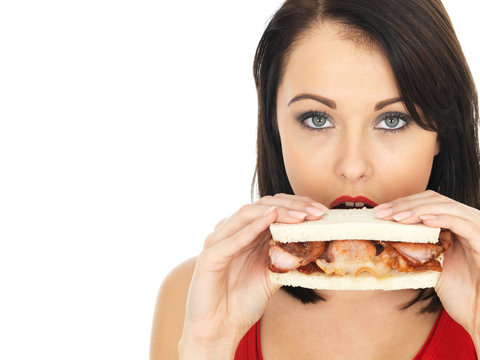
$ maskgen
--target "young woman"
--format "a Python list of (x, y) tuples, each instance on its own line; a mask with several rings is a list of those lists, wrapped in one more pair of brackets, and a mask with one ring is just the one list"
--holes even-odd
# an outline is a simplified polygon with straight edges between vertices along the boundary
[[(270, 21), (257, 49), (254, 66), (259, 103), (258, 150), (256, 177), (261, 198), (220, 222), (205, 241), (202, 253), (173, 270), (160, 289), (152, 335), (151, 358), (156, 359), (404, 359), (476, 359), (480, 353), (480, 259), (479, 162), (477, 132), (478, 102), (472, 78), (448, 16), (439, 0), (287, 0)], [(377, 205), (377, 217), (408, 224), (421, 223), (450, 230), (454, 236), (453, 246), (446, 253), (442, 272), (435, 289), (386, 291), (324, 291), (276, 286), (270, 283), (267, 270), (269, 225), (274, 222), (296, 223), (318, 219), (328, 210), (334, 200), (343, 195), (366, 197)]]

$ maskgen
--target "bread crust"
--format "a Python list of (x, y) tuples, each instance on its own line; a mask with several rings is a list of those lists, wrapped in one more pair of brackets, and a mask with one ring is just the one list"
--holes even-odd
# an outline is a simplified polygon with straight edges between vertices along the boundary
[(377, 218), (374, 209), (362, 208), (364, 209), (337, 209), (329, 210), (320, 220), (310, 221), (306, 221), (302, 223), (294, 224), (275, 223), (270, 226), (270, 232), (275, 240), (282, 243), (297, 242), (344, 240), (370, 240), (417, 243), (437, 243), (440, 232), (440, 228), (429, 227), (423, 224), (403, 224), (392, 221), (384, 220)]
[[(441, 229), (429, 227), (423, 224), (413, 224), (409, 225), (380, 219), (376, 217), (374, 209), (333, 209), (326, 213), (319, 221), (307, 221), (297, 224), (287, 224), (275, 223), (270, 226), (270, 231), (274, 240), (281, 243), (341, 240), (369, 240), (416, 243), (437, 243)], [(387, 276), (378, 278), (367, 272), (363, 272), (357, 276), (351, 275), (327, 275), (321, 272), (307, 274), (294, 270), (284, 273), (276, 273), (269, 270), (270, 279), (273, 283), (314, 289), (335, 290), (385, 290), (414, 289), (435, 287), (441, 272), (430, 270), (402, 272), (392, 269)], [(443, 264), (443, 253), (436, 260)]]
[(297, 286), (305, 288), (324, 290), (387, 290), (414, 289), (435, 287), (440, 273), (436, 271), (414, 272), (407, 273), (395, 276), (382, 278), (378, 279), (364, 272), (358, 276), (346, 275), (342, 277), (338, 276), (328, 276), (322, 273), (303, 274), (295, 270), (286, 273), (274, 273), (270, 271), (270, 278), (273, 283), (282, 285)]

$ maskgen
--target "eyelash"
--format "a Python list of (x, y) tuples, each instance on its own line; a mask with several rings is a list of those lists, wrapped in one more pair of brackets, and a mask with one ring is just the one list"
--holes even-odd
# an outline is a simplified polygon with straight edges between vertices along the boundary
[[(412, 121), (412, 117), (404, 113), (398, 112), (388, 112), (381, 115), (379, 119), (378, 123), (385, 120), (390, 117), (398, 118), (406, 123), (403, 127), (396, 129), (384, 129), (380, 128), (379, 130), (385, 133), (389, 134), (393, 133), (397, 133), (404, 130), (409, 127)], [(308, 130), (313, 131), (323, 131), (331, 128), (316, 128), (306, 125), (304, 121), (314, 116), (326, 117), (328, 121), (332, 121), (330, 117), (327, 113), (318, 111), (308, 111), (298, 116), (297, 120), (302, 127)]]

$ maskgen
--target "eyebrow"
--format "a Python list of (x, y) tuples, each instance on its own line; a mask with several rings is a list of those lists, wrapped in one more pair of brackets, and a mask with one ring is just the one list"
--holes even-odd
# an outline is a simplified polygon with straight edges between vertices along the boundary
[(322, 103), (329, 107), (333, 109), (336, 109), (336, 105), (335, 101), (329, 99), (324, 97), (315, 95), (307, 94), (302, 94), (295, 97), (289, 101), (287, 107), (291, 105), (291, 104), (300, 100), (307, 99), (312, 99)]
[(375, 112), (376, 111), (380, 110), (386, 106), (397, 102), (401, 102), (404, 101), (400, 98), (391, 98), (393, 99), (389, 99), (381, 101), (376, 104), (374, 110), (375, 108)]
[[(291, 104), (300, 100), (309, 99), (315, 100), (326, 105), (327, 106), (333, 109), (336, 109), (336, 102), (330, 99), (321, 96), (308, 94), (301, 94), (291, 99), (288, 103), (287, 107), (291, 105)], [(376, 111), (380, 110), (386, 106), (397, 102), (401, 102), (402, 100), (403, 99), (396, 97), (398, 98), (393, 98), (384, 100), (379, 102), (375, 105), (374, 110)]]

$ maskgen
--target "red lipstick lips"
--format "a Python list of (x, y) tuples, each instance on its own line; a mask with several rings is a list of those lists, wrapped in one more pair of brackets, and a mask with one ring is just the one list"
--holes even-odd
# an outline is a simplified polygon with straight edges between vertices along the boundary
[(330, 205), (330, 209), (331, 209), (339, 205), (344, 202), (362, 202), (372, 207), (376, 207), (377, 205), (375, 202), (367, 198), (362, 196), (358, 196), (354, 197), (346, 195), (343, 195), (334, 200)]

